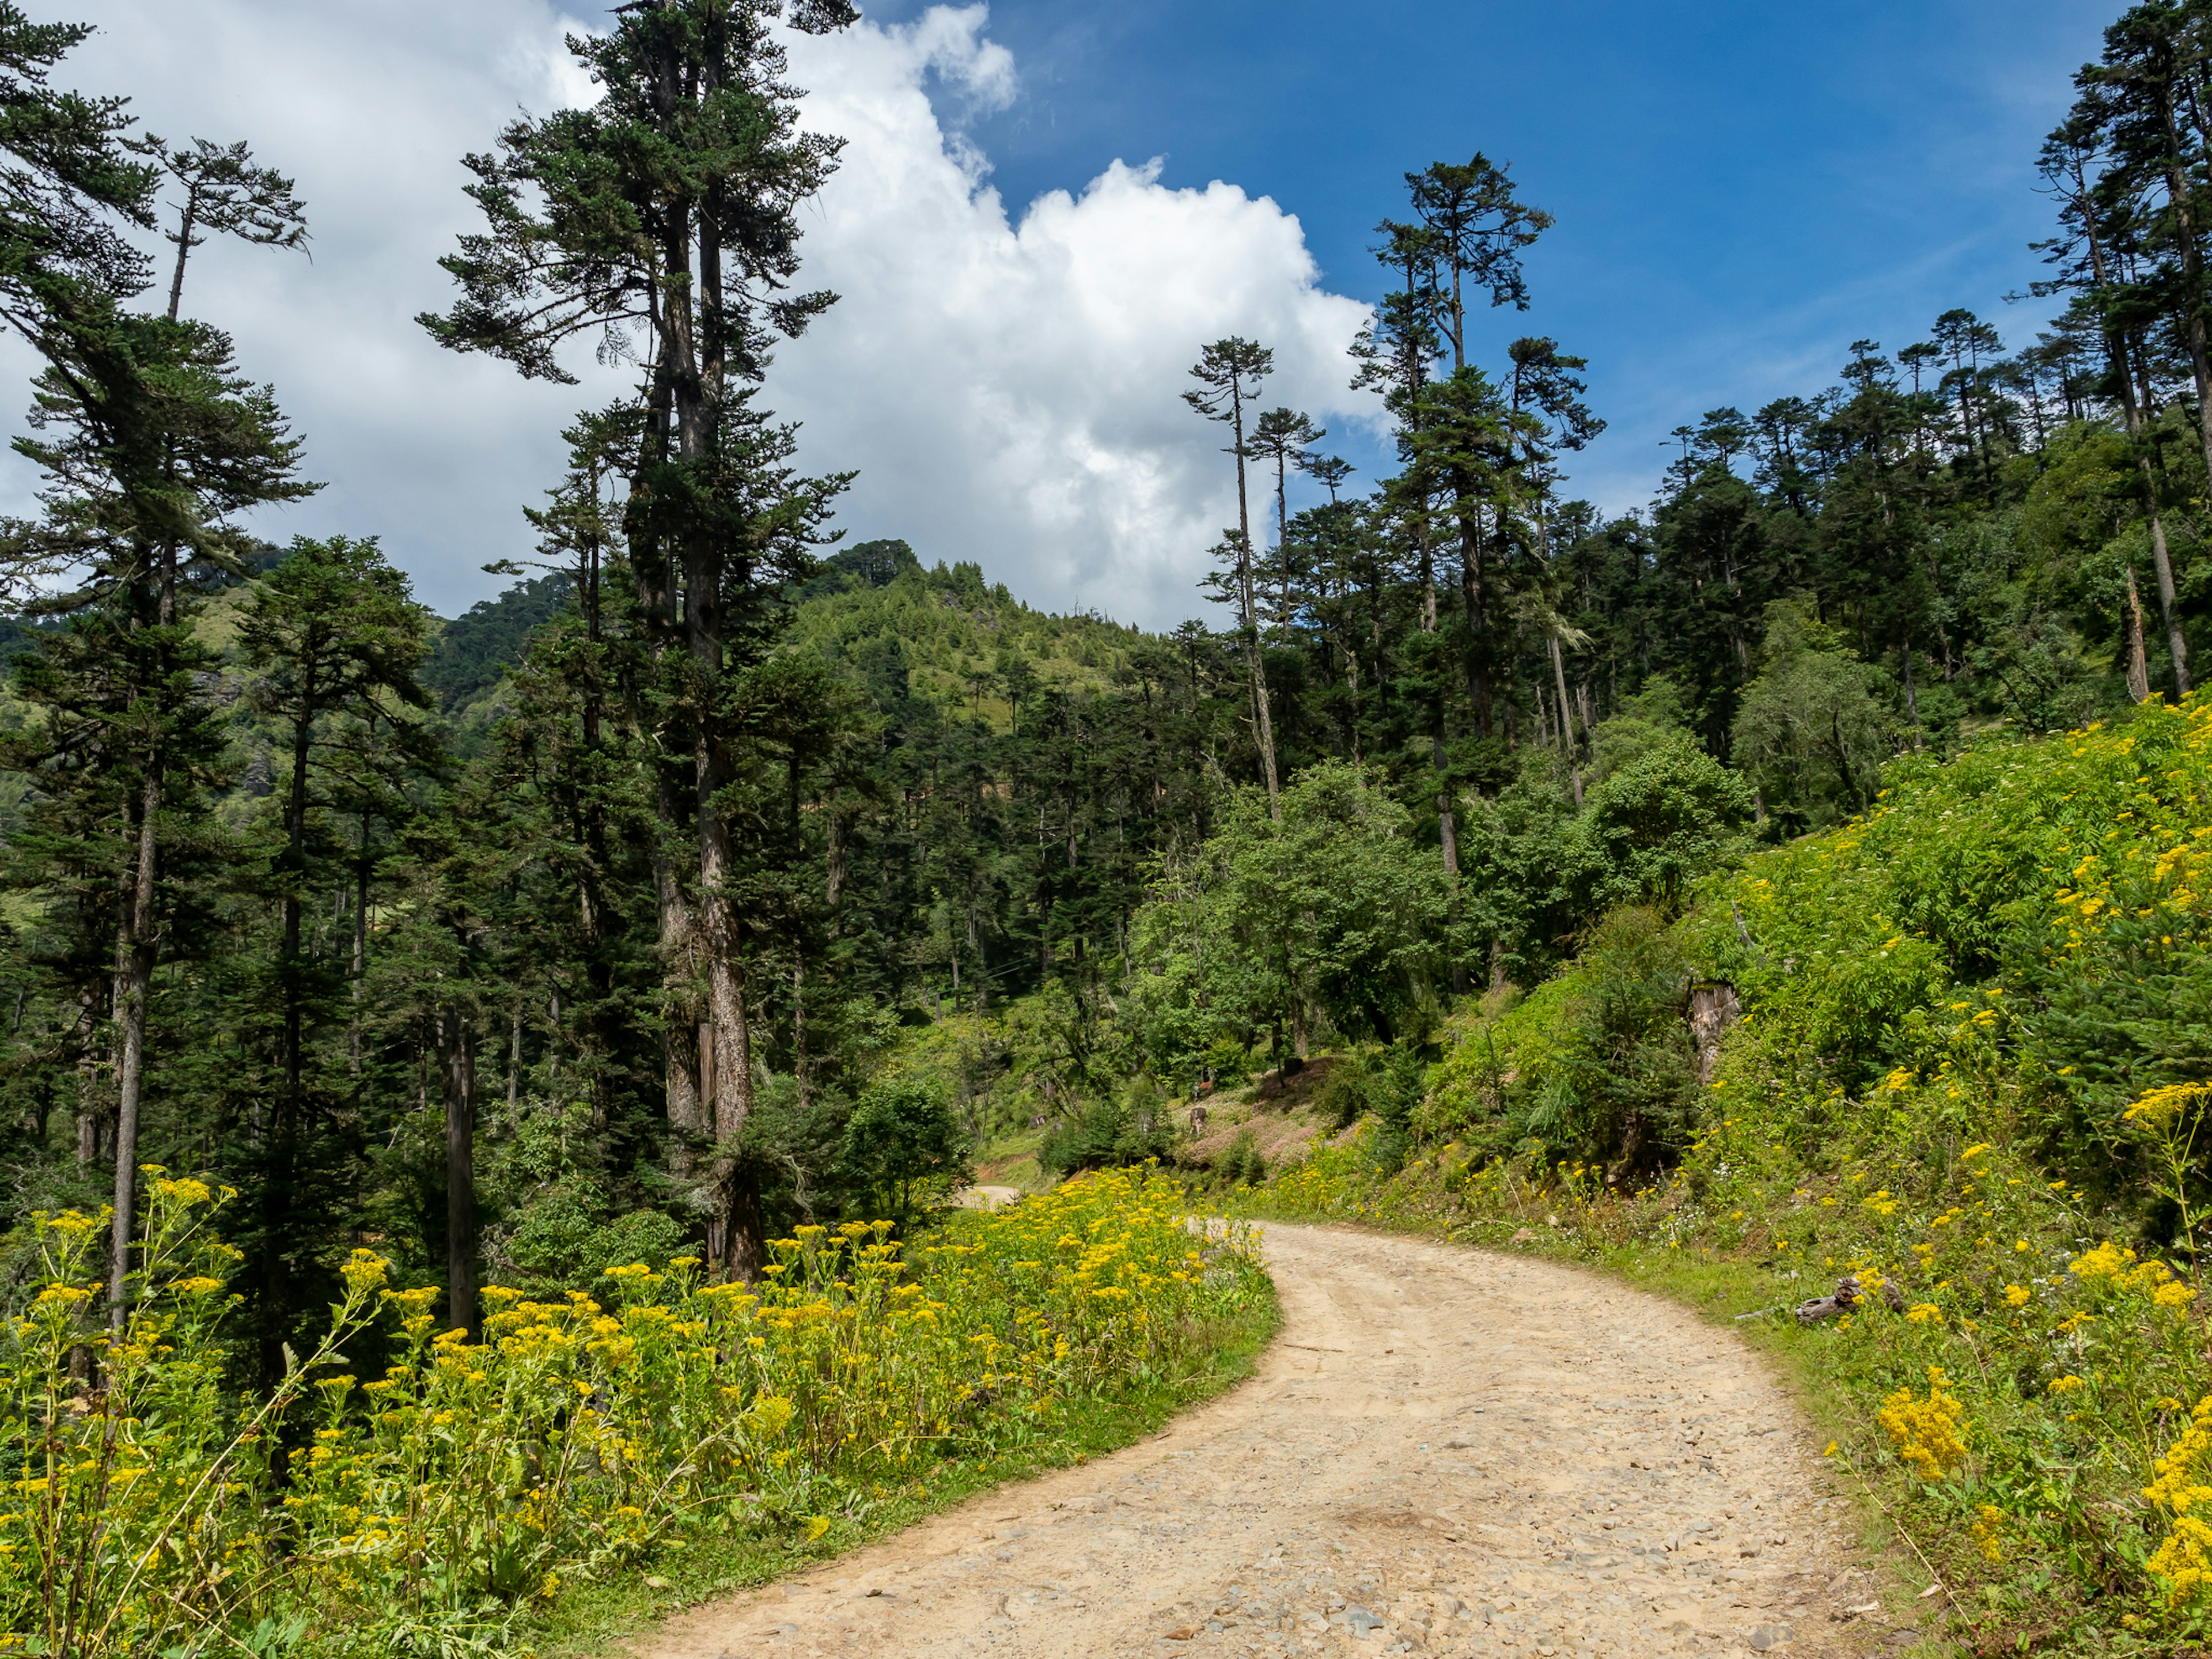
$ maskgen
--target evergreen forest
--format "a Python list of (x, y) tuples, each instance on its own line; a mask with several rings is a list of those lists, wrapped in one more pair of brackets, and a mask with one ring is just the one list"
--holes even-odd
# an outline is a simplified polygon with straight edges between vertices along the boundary
[[(52, 1653), (209, 1652), (218, 1626), (257, 1651), (505, 1651), (573, 1578), (647, 1559), (662, 1515), (579, 1463), (573, 1500), (592, 1540), (427, 1520), (395, 1577), (294, 1580), (326, 1530), (352, 1552), (396, 1489), (460, 1490), (503, 1462), (374, 1465), (380, 1404), (349, 1395), (358, 1374), (468, 1412), (469, 1353), (552, 1352), (587, 1291), (637, 1331), (769, 1317), (786, 1292), (891, 1308), (898, 1253), (995, 1344), (1053, 1329), (1019, 1374), (1037, 1401), (1103, 1395), (1164, 1353), (960, 1264), (1049, 1254), (1048, 1202), (1176, 1260), (1179, 1205), (1516, 1234), (1544, 1218), (1589, 1260), (1633, 1242), (1774, 1273), (1792, 1207), (1885, 1157), (1880, 1196), (1947, 1194), (1997, 1159), (2082, 1206), (2053, 1237), (2117, 1239), (2165, 1276), (2105, 1276), (2170, 1310), (2211, 1178), (2191, 1134), (2212, 1097), (2202, 902), (2183, 891), (2205, 808), (2194, 676), (2212, 655), (2212, 4), (2145, 0), (2118, 15), (2036, 161), (2050, 214), (2028, 295), (1961, 295), (1916, 337), (1850, 341), (1826, 384), (1776, 385), (1756, 409), (1683, 410), (1647, 509), (1612, 517), (1576, 494), (1576, 459), (1605, 427), (1575, 343), (1525, 333), (1532, 248), (1561, 237), (1539, 181), (1481, 150), (1374, 180), (1372, 250), (1383, 292), (1342, 368), (1389, 413), (1395, 471), (1361, 477), (1312, 417), (1273, 398), (1267, 340), (1192, 339), (1188, 376), (1159, 388), (1236, 501), (1175, 631), (1035, 610), (972, 560), (840, 527), (846, 473), (808, 474), (769, 394), (779, 343), (840, 323), (836, 295), (807, 288), (803, 209), (841, 164), (838, 142), (805, 129), (781, 42), (853, 24), (847, 0), (639, 0), (568, 46), (602, 98), (483, 132), (432, 342), (563, 386), (592, 351), (636, 371), (623, 398), (574, 410), (501, 595), (441, 619), (371, 535), (267, 541), (268, 508), (307, 499), (344, 457), (312, 452), (226, 333), (203, 321), (198, 247), (229, 237), (283, 261), (312, 246), (312, 204), (246, 142), (149, 135), (126, 100), (58, 89), (89, 29), (0, 1), (0, 321), (36, 362), (15, 428), (40, 511), (0, 525), (0, 1188), (15, 1392), (0, 1445), (27, 1469), (130, 1384), (173, 1434), (174, 1516), (130, 1510), (128, 1436), (108, 1435), (92, 1498), (25, 1503), (47, 1577), (0, 1565), (9, 1616)], [(728, 1388), (698, 1497), (805, 1546), (852, 1522), (856, 1493), (938, 1482), (960, 1411), (996, 1423), (998, 1381), (850, 1455), (837, 1406), (763, 1376)], [(2021, 1485), (1942, 1499), (1948, 1455), (1914, 1498), (1962, 1541), (1984, 1503), (2033, 1545), (2067, 1638), (2093, 1650), (2137, 1578), (2178, 1641), (2212, 1535), (2143, 1565), (2188, 1502), (2157, 1498), (2134, 1542)], [(943, 1208), (977, 1173), (1031, 1193), (1002, 1237)], [(1258, 1268), (1244, 1258), (1181, 1294), (1256, 1319)], [(386, 1492), (320, 1487), (312, 1412)], [(1899, 1347), (1838, 1383), (1893, 1402), (1928, 1357)], [(146, 1565), (56, 1592), (52, 1564), (174, 1558), (169, 1602)], [(184, 1516), (258, 1565), (228, 1577), (179, 1540)], [(531, 1469), (580, 1435), (583, 1411), (532, 1428)], [(1764, 1100), (1760, 1146), (1735, 1146), (1730, 1087)], [(1998, 1593), (1976, 1617), (2009, 1640), (2035, 1622)], [(355, 1597), (352, 1637), (315, 1613), (317, 1596)], [(809, 1432), (798, 1463), (759, 1446)]]

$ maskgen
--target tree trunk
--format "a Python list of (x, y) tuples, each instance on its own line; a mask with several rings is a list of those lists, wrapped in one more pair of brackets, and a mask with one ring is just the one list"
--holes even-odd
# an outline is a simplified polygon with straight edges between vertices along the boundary
[(2157, 495), (2151, 465), (2147, 457), (2140, 464), (2145, 490), (2151, 503), (2149, 521), (2155, 582), (2166, 633), (2178, 699), (2185, 699), (2191, 694), (2191, 684), (2187, 664), (2187, 650), (2179, 610), (2176, 584), (2162, 516), (2156, 504)]
[[(2208, 349), (2203, 270), (2192, 202), (2191, 183), (2185, 162), (2175, 110), (2172, 83), (2168, 80), (2158, 88), (2167, 139), (2166, 166), (2167, 185), (2179, 226), (2179, 243), (2183, 272), (2182, 289), (2188, 307), (2185, 331), (2197, 393), (2199, 436), (2209, 476), (2212, 476), (2212, 349)], [(2185, 670), (2180, 670), (2181, 657), (2177, 656), (2178, 679), (2185, 680)], [(2185, 697), (2189, 690), (2185, 682), (2179, 693)]]
[(2143, 616), (2131, 562), (2126, 568), (2127, 636), (2126, 681), (2132, 702), (2141, 705), (2151, 696), (2143, 629)]
[(654, 861), (662, 978), (665, 1106), (672, 1133), (668, 1154), (671, 1175), (682, 1183), (695, 1173), (695, 1144), (707, 1128), (697, 1063), (696, 980), (690, 908), (683, 889), (669, 840), (679, 817), (664, 775), (659, 792), (659, 813), (662, 827)]
[(75, 1114), (76, 1158), (80, 1172), (88, 1169), (99, 1160), (101, 1138), (100, 1127), (104, 1113), (104, 1094), (100, 1079), (99, 1037), (100, 1026), (98, 988), (87, 983), (78, 992), (79, 1012), (76, 1026), (78, 1051)]
[[(1463, 617), (1468, 634), (1465, 658), (1466, 674), (1479, 737), (1492, 737), (1491, 691), (1487, 664), (1486, 571), (1480, 510), (1470, 506), (1459, 513)], [(1469, 502), (1474, 486), (1473, 479), (1461, 474), (1454, 481), (1460, 501)]]
[[(291, 766), (286, 803), (285, 882), (281, 898), (280, 993), (282, 1002), (281, 1060), (284, 1075), (283, 1110), (295, 1122), (301, 1115), (303, 1102), (303, 1024), (301, 973), (303, 903), (299, 887), (304, 875), (305, 819), (313, 723), (319, 711), (313, 666), (306, 674), (300, 715), (294, 724)], [(289, 1172), (278, 1171), (280, 1180)]]
[(1560, 728), (1563, 747), (1569, 762), (1573, 798), (1578, 812), (1583, 806), (1583, 789), (1575, 740), (1570, 698), (1564, 673), (1563, 659), (1558, 638), (1553, 635), (1548, 641), (1559, 702)]
[(1244, 640), (1254, 711), (1255, 732), (1272, 819), (1280, 822), (1279, 789), (1267, 690), (1260, 647), (1254, 575), (1241, 386), (1231, 385), (1231, 401), (1239, 520), (1238, 572)]
[(1909, 638), (1901, 647), (1903, 686), (1907, 704), (1909, 719), (1912, 728), (1912, 744), (1917, 753), (1923, 747), (1921, 721), (1917, 708), (1912, 661), (1913, 653)]
[(118, 1015), (122, 1027), (118, 1065), (108, 1310), (111, 1329), (119, 1334), (124, 1328), (128, 1306), (126, 1288), (135, 1210), (137, 1141), (143, 1070), (148, 1002), (155, 955), (153, 938), (156, 865), (156, 822), (161, 803), (161, 757), (158, 748), (150, 755), (142, 796), (137, 869), (131, 891), (124, 956), (117, 988)]
[(442, 1017), (441, 1041), (447, 1140), (447, 1187), (448, 1327), (466, 1329), (473, 1340), (480, 1329), (476, 1273), (477, 1243), (474, 1176), (475, 1089), (473, 1038), (459, 1008), (448, 1008)]
[(197, 225), (199, 185), (196, 179), (188, 188), (186, 198), (180, 212), (178, 248), (169, 292), (167, 315), (170, 322), (177, 322), (179, 314), (182, 289), (189, 252), (193, 244), (193, 234)]
[[(148, 1004), (156, 956), (155, 925), (159, 822), (166, 755), (156, 714), (156, 734), (148, 750), (139, 808), (138, 842), (118, 965), (115, 1013), (122, 1027), (118, 1066), (108, 1316), (112, 1330), (121, 1333), (127, 1314), (126, 1284), (135, 1212), (138, 1127), (144, 1065)], [(156, 553), (155, 626), (166, 629), (175, 622), (174, 547), (165, 544)], [(155, 674), (160, 681), (167, 646), (155, 653)], [(157, 702), (167, 694), (158, 684), (150, 689)]]
[(354, 1009), (349, 1025), (349, 1076), (357, 1082), (361, 1075), (362, 1058), (362, 1005), (365, 996), (365, 980), (368, 945), (368, 920), (370, 879), (368, 856), (369, 821), (365, 814), (361, 822), (361, 840), (356, 865), (350, 983), (350, 991)]
[[(2154, 570), (2175, 672), (2177, 696), (2186, 698), (2190, 690), (2185, 645), (2174, 602), (2175, 587), (2154, 471), (2148, 455), (2137, 455), (2152, 539)], [(2143, 434), (2145, 411), (2136, 395), (2131, 352), (2127, 336), (2118, 326), (2108, 324), (2106, 337), (2106, 353), (2118, 379), (2128, 434), (2140, 445)], [(2110, 286), (2106, 253), (2089, 187), (2077, 163), (2075, 171), (2075, 194), (2094, 280), (2100, 290)], [(2205, 359), (2201, 345), (2201, 309), (2198, 315), (2200, 337), (2194, 350), (2193, 365), (2198, 378), (2201, 411), (2208, 387)], [(2212, 457), (2212, 429), (2200, 418), (2200, 434), (2207, 440), (2208, 457)], [(2193, 234), (2185, 236), (2191, 260), (2195, 259)], [(2170, 97), (2167, 110), (2170, 134), (2172, 127)]]

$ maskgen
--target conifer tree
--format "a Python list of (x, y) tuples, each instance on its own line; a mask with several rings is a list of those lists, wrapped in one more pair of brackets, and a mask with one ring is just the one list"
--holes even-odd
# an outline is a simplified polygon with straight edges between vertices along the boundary
[(1279, 808), (1280, 793), (1273, 721), (1261, 648), (1246, 466), (1252, 452), (1247, 440), (1247, 410), (1261, 380), (1273, 371), (1273, 350), (1233, 335), (1206, 346), (1190, 374), (1199, 385), (1182, 392), (1184, 401), (1199, 414), (1229, 426), (1232, 441), (1227, 449), (1236, 464), (1238, 522), (1227, 544), (1238, 619), (1249, 678), (1253, 724), (1265, 785), (1271, 805)]
[(375, 540), (295, 540), (288, 556), (254, 589), (239, 619), (248, 705), (273, 726), (284, 748), (264, 888), (278, 915), (276, 951), (265, 982), (273, 991), (273, 1062), (258, 1147), (260, 1215), (250, 1270), (260, 1285), (256, 1322), (275, 1334), (307, 1307), (306, 1266), (338, 1204), (331, 1127), (343, 1085), (335, 1070), (312, 1075), (310, 1042), (345, 1023), (352, 951), (308, 951), (303, 927), (311, 898), (342, 888), (346, 848), (337, 838), (333, 807), (363, 805), (364, 784), (404, 788), (412, 774), (435, 775), (442, 763), (436, 739), (418, 720), (429, 699), (416, 680), (429, 614), (412, 599), (406, 577), (386, 561)]
[[(841, 479), (800, 479), (787, 465), (793, 441), (751, 401), (775, 337), (799, 333), (835, 296), (787, 291), (798, 267), (798, 204), (817, 190), (836, 161), (836, 141), (799, 131), (778, 27), (821, 33), (846, 26), (856, 14), (840, 0), (644, 0), (600, 37), (569, 37), (569, 49), (604, 89), (597, 104), (509, 125), (495, 153), (469, 158), (486, 225), (443, 262), (463, 290), (449, 313), (421, 319), (441, 344), (501, 356), (527, 376), (568, 381), (558, 353), (569, 340), (594, 337), (642, 364), (641, 428), (627, 496), (628, 561), (658, 661), (653, 690), (669, 719), (654, 724), (690, 751), (681, 784), (663, 756), (663, 837), (690, 832), (694, 864), (688, 885), (672, 861), (661, 879), (669, 1116), (678, 1135), (733, 1145), (752, 1109), (754, 1086), (729, 824), (720, 804), (732, 764), (718, 713), (726, 676), (759, 654), (783, 579), (800, 573)], [(750, 1207), (735, 1164), (720, 1154), (710, 1162), (702, 1194), (714, 1260), (744, 1277), (759, 1271), (763, 1242), (737, 1221)]]
[(304, 206), (295, 198), (293, 181), (273, 169), (255, 165), (247, 144), (241, 141), (225, 147), (196, 137), (189, 148), (170, 150), (149, 139), (163, 172), (184, 194), (176, 209), (176, 228), (162, 233), (176, 249), (168, 295), (167, 317), (178, 320), (188, 258), (212, 233), (232, 235), (255, 245), (303, 249), (307, 240)]

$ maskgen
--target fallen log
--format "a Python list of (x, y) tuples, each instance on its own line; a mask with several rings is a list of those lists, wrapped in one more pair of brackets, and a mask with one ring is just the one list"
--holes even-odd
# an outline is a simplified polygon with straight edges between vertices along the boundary
[(1795, 1310), (1796, 1317), (1801, 1326), (1810, 1327), (1825, 1320), (1847, 1312), (1863, 1300), (1863, 1291), (1854, 1273), (1842, 1279), (1830, 1295), (1808, 1300), (1798, 1304)]

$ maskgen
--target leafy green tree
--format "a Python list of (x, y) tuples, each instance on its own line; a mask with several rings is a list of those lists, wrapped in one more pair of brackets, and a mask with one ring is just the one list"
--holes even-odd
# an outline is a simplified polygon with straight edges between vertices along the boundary
[(1133, 952), (1146, 974), (1136, 992), (1157, 1033), (1152, 1048), (1172, 1073), (1184, 1069), (1188, 1054), (1222, 1036), (1244, 1041), (1266, 1028), (1279, 1056), (1304, 1030), (1306, 1009), (1316, 1009), (1340, 1031), (1391, 1038), (1434, 1004), (1449, 901), (1443, 873), (1413, 840), (1408, 814), (1359, 769), (1325, 761), (1302, 771), (1284, 793), (1279, 820), (1249, 793), (1231, 799), (1218, 830), (1187, 866), (1169, 865), (1155, 887), (1155, 900), (1136, 920)]
[(1769, 607), (1764, 671), (1747, 689), (1732, 732), (1731, 753), (1760, 792), (1766, 811), (1808, 826), (1861, 810), (1873, 800), (1881, 763), (1893, 752), (1882, 711), (1873, 693), (1867, 668), (1827, 630), (1787, 601)]
[(940, 1195), (971, 1177), (971, 1142), (941, 1090), (924, 1079), (907, 1076), (877, 1085), (862, 1094), (846, 1124), (841, 1157), (847, 1170), (886, 1212), (903, 1224), (913, 1217), (926, 1194)]
[(1692, 884), (1713, 870), (1736, 846), (1754, 811), (1751, 791), (1741, 775), (1723, 766), (1683, 734), (1628, 761), (1593, 787), (1563, 855), (1570, 872), (1565, 881), (1582, 915), (1594, 915), (1622, 904), (1652, 903), (1669, 910), (1679, 905)]

